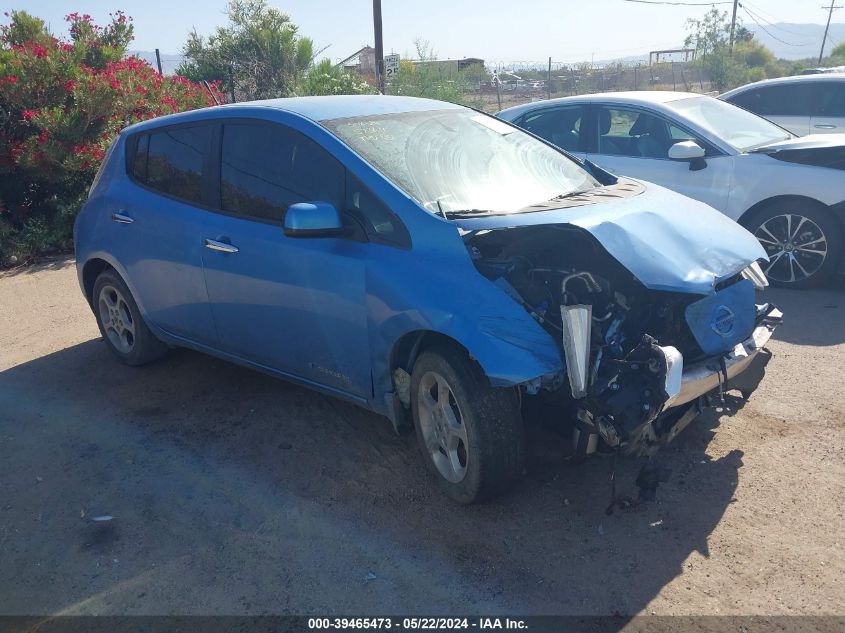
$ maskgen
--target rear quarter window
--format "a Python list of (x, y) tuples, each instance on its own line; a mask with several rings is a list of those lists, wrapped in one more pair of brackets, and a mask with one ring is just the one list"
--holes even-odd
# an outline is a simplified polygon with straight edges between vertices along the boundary
[(135, 136), (130, 146), (128, 170), (134, 180), (160, 193), (191, 203), (200, 204), (204, 203), (204, 193), (205, 171), (211, 143), (213, 127), (207, 124), (191, 126), (180, 126), (155, 130)]

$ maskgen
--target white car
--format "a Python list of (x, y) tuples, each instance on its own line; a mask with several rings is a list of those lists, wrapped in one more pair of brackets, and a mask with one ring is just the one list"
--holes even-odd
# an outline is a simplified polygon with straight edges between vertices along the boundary
[(711, 205), (750, 230), (766, 249), (770, 261), (763, 266), (774, 284), (802, 288), (818, 285), (843, 269), (843, 238), (845, 219), (845, 134), (799, 137), (749, 112), (714, 98), (691, 93), (642, 91), (584, 95), (526, 104), (501, 111), (498, 115), (582, 159), (586, 159), (611, 172), (655, 183)]
[(770, 79), (746, 85), (724, 93), (719, 98), (770, 120), (799, 136), (822, 133), (845, 133), (845, 73), (823, 73)]

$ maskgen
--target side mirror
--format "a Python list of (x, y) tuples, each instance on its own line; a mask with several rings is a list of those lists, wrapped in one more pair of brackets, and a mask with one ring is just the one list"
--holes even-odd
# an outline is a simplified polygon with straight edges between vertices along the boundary
[(669, 148), (668, 155), (669, 158), (675, 160), (691, 160), (697, 158), (703, 158), (705, 155), (705, 150), (694, 141), (682, 141), (676, 143)]
[(684, 161), (689, 161), (689, 169), (693, 171), (703, 169), (707, 164), (704, 159), (705, 151), (700, 145), (693, 141), (682, 141), (670, 146), (668, 153), (668, 157), (673, 160)]
[(284, 217), (284, 234), (291, 237), (326, 237), (339, 235), (343, 228), (339, 212), (332, 204), (318, 201), (307, 203), (297, 203), (289, 206)]

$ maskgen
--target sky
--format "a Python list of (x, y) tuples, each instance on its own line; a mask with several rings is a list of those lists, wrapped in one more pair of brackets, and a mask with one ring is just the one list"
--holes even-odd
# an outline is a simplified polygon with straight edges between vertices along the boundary
[[(416, 38), (428, 41), (439, 58), (481, 57), (489, 62), (542, 61), (551, 56), (555, 62), (599, 61), (682, 45), (686, 19), (701, 17), (710, 7), (654, 5), (617, 0), (430, 0), (415, 2), (404, 0), (382, 0), (385, 53), (395, 52), (412, 58)], [(164, 55), (178, 53), (189, 31), (194, 28), (202, 35), (225, 23), (226, 0), (146, 0), (140, 3), (127, 0), (22, 0), (15, 2), (0, 0), (3, 11), (22, 8), (46, 20), (55, 34), (66, 34), (64, 16), (72, 11), (91, 14), (97, 23), (107, 22), (109, 12), (122, 9), (134, 18), (135, 36), (131, 49), (151, 51), (158, 47)], [(372, 7), (371, 0), (270, 0), (270, 4), (289, 14), (302, 33), (312, 38), (317, 48), (328, 47), (323, 55), (337, 61), (373, 42)], [(771, 28), (770, 23), (824, 23), (828, 15), (819, 0), (743, 0), (742, 4), (752, 11), (766, 28), (786, 39), (790, 35)], [(834, 13), (833, 22), (845, 22), (845, 8)], [(754, 23), (742, 7), (738, 14), (748, 26)], [(730, 10), (729, 3), (718, 8)], [(676, 0), (695, 3), (703, 0)]]

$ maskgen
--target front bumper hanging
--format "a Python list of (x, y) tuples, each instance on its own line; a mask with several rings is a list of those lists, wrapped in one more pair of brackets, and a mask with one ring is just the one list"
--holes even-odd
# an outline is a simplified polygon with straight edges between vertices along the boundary
[(747, 369), (769, 340), (774, 330), (782, 320), (782, 312), (769, 304), (764, 304), (761, 308), (756, 327), (748, 338), (722, 357), (707, 359), (683, 368), (679, 392), (667, 401), (665, 409), (677, 407), (688, 403), (729, 383)]

